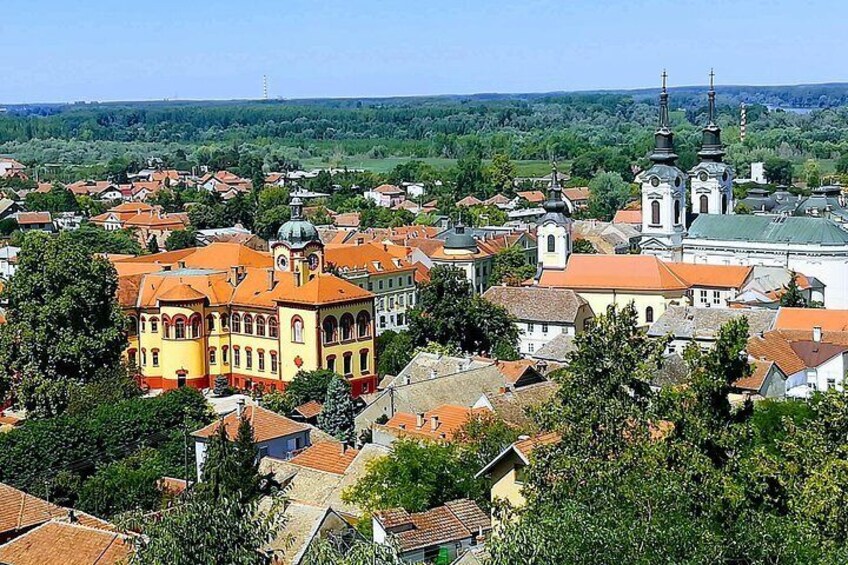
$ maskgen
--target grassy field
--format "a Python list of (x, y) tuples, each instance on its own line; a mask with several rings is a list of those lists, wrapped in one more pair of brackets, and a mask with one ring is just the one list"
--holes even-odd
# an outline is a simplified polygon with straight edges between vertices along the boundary
[[(385, 173), (390, 171), (397, 165), (412, 160), (411, 158), (401, 157), (393, 157), (381, 159), (376, 159), (361, 157), (344, 157), (339, 160), (330, 161), (319, 158), (302, 159), (301, 164), (305, 169), (320, 168), (331, 166), (370, 170), (377, 173)], [(518, 177), (546, 175), (550, 173), (550, 163), (543, 160), (524, 160), (515, 162)], [(440, 170), (448, 169), (456, 164), (456, 159), (432, 158), (417, 159), (423, 161)], [(561, 170), (568, 170), (569, 163), (560, 163)], [(489, 163), (485, 159), (484, 164)]]

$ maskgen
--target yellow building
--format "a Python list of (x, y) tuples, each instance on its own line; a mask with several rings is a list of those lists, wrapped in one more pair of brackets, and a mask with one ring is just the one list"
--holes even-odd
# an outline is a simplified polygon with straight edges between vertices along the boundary
[(678, 275), (666, 264), (656, 257), (647, 255), (608, 255), (572, 254), (564, 270), (543, 269), (537, 284), (541, 286), (571, 289), (588, 302), (596, 316), (604, 313), (610, 304), (622, 308), (632, 301), (635, 306), (639, 325), (650, 325), (662, 315), (670, 305), (689, 305), (689, 283)]
[(261, 384), (266, 390), (282, 390), (299, 370), (330, 369), (349, 379), (355, 396), (376, 390), (374, 347), (374, 299), (372, 293), (324, 271), (323, 245), (313, 225), (303, 219), (301, 203), (296, 197), (292, 202), (292, 219), (281, 227), (270, 253), (259, 252), (235, 243), (214, 243), (207, 246), (114, 261), (119, 275), (119, 301), (132, 321), (128, 359), (138, 367), (143, 381), (152, 388), (173, 388), (186, 385), (201, 388), (213, 386), (216, 377), (223, 374), (234, 387), (249, 389)]
[[(537, 437), (531, 438), (524, 437), (507, 448), (478, 473), (476, 477), (488, 477), (490, 485), (490, 499), (493, 503), (497, 501), (507, 502), (514, 509), (521, 509), (526, 503), (523, 492), (526, 468), (530, 465), (532, 452), (540, 446), (552, 444), (559, 441), (559, 436), (554, 433), (548, 433)], [(492, 526), (498, 527), (496, 520)]]

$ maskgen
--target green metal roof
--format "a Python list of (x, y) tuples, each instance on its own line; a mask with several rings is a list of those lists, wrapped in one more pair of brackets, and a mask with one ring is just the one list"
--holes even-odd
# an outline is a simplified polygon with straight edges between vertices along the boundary
[(741, 215), (710, 215), (702, 214), (693, 222), (688, 231), (688, 239), (695, 239), (747, 241), (769, 243), (815, 244), (829, 246), (848, 245), (848, 233), (831, 220), (825, 218)]

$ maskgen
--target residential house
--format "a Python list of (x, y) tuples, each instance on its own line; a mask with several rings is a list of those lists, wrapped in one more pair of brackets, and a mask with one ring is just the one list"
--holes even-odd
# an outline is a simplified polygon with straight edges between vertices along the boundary
[[(526, 470), (531, 462), (532, 453), (541, 447), (558, 443), (561, 437), (554, 433), (549, 433), (531, 438), (526, 436), (513, 443), (477, 473), (477, 477), (488, 477), (490, 485), (490, 498), (492, 502), (501, 501), (508, 502), (513, 508), (520, 509), (525, 506), (526, 500), (522, 492), (526, 479)], [(495, 523), (496, 529), (499, 524)]]
[(456, 202), (456, 207), (470, 207), (483, 205), (483, 202), (474, 196), (473, 195), (469, 195)]
[(372, 428), (373, 434), (373, 443), (389, 447), (398, 439), (411, 439), (442, 442), (450, 442), (463, 427), (468, 422), (477, 415), (492, 413), (488, 408), (473, 408), (451, 404), (445, 404), (428, 411), (415, 414), (402, 412), (397, 412), (384, 424), (374, 424)]
[(569, 209), (570, 213), (574, 214), (578, 210), (586, 209), (588, 206), (590, 195), (590, 191), (588, 187), (572, 187), (562, 189), (563, 198)]
[(0, 248), (0, 279), (8, 280), (15, 273), (17, 266), (17, 257), (20, 251), (20, 247), (10, 246), (8, 245)]
[(364, 197), (369, 200), (373, 201), (378, 207), (390, 208), (394, 207), (402, 203), (406, 198), (406, 193), (398, 186), (387, 184), (383, 184), (369, 191), (364, 192)]
[[(754, 265), (751, 277), (735, 298), (729, 302), (732, 307), (755, 308), (765, 308), (778, 309), (782, 298), (793, 276), (793, 272), (784, 267), (774, 266)], [(810, 305), (815, 303), (823, 304), (825, 300), (825, 285), (816, 278), (807, 276), (801, 273), (794, 273), (796, 283), (803, 299)]]
[(531, 191), (517, 191), (516, 194), (517, 198), (529, 204), (534, 205), (541, 205), (547, 198), (544, 192), (537, 190)]
[(617, 210), (612, 221), (613, 224), (619, 224), (628, 225), (637, 229), (640, 229), (642, 225), (642, 213), (641, 209), (631, 210)]
[(741, 265), (714, 265), (679, 263), (667, 263), (668, 267), (680, 278), (689, 284), (689, 299), (694, 308), (724, 308), (729, 306), (737, 297), (751, 280), (753, 273), (753, 267)]
[(299, 421), (303, 421), (317, 426), (317, 420), (323, 409), (323, 404), (315, 400), (311, 400), (295, 407), (292, 412), (292, 418)]
[(55, 226), (50, 212), (18, 212), (14, 216), (20, 230), (24, 232), (29, 231), (44, 231), (50, 233), (55, 232)]
[(135, 547), (130, 536), (121, 533), (114, 529), (106, 529), (84, 525), (71, 521), (51, 520), (0, 546), (0, 563), (7, 565), (120, 565), (131, 561)]
[(360, 225), (360, 221), (361, 217), (359, 212), (350, 212), (348, 213), (338, 213), (333, 216), (335, 226), (342, 230), (350, 231), (357, 230)]
[(121, 200), (124, 196), (123, 191), (129, 188), (129, 185), (125, 186), (106, 180), (99, 181), (91, 180), (80, 180), (66, 186), (66, 188), (76, 196), (86, 196), (103, 201)]
[(22, 211), (20, 204), (11, 199), (7, 198), (0, 198), (0, 220), (3, 220), (7, 218), (13, 218), (18, 212)]
[(23, 176), (25, 179), (25, 166), (17, 160), (7, 157), (0, 157), (0, 178), (6, 178), (19, 177)]
[(376, 512), (372, 517), (373, 539), (376, 544), (390, 545), (398, 549), (400, 558), (407, 563), (432, 563), (438, 560), (451, 561), (475, 546), (482, 544), (486, 536), (491, 530), (491, 521), (473, 500), (460, 499), (445, 503), (445, 505), (422, 512), (410, 513), (403, 509), (399, 508)]
[(483, 298), (506, 309), (516, 320), (520, 335), (519, 352), (525, 356), (531, 356), (558, 335), (565, 334), (572, 336), (584, 330), (594, 317), (594, 313), (586, 300), (572, 290), (567, 289), (530, 286), (521, 287), (495, 286), (490, 288), (483, 294)]
[(676, 353), (681, 355), (689, 344), (695, 344), (703, 348), (709, 348), (714, 345), (721, 327), (733, 320), (746, 318), (749, 329), (749, 337), (764, 333), (773, 329), (777, 314), (774, 310), (727, 308), (699, 308), (688, 306), (671, 306), (649, 327), (647, 335), (653, 338), (663, 338), (667, 336), (671, 338), (667, 348), (667, 353)]
[(565, 270), (543, 269), (537, 286), (570, 289), (586, 300), (596, 316), (604, 313), (608, 306), (622, 307), (632, 302), (637, 310), (639, 325), (650, 325), (671, 306), (687, 304), (690, 285), (674, 273), (668, 265), (655, 257), (648, 255), (605, 255), (575, 254), (570, 257)]
[(362, 288), (375, 294), (376, 335), (388, 330), (399, 331), (406, 330), (408, 323), (408, 313), (417, 303), (418, 292), (415, 277), (416, 267), (407, 260), (396, 256), (389, 252), (388, 245), (372, 242), (360, 244), (327, 245), (325, 249), (326, 262), (337, 275)]
[[(379, 392), (365, 397), (366, 406), (355, 418), (357, 433), (371, 428), (373, 423), (383, 418), (387, 420), (399, 412), (414, 414), (427, 412), (445, 404), (471, 407), (485, 394), (493, 394), (510, 387), (515, 390), (546, 380), (536, 368), (535, 364), (526, 360), (512, 362), (478, 358), (471, 359), (446, 356), (421, 352), (410, 362), (417, 368), (409, 371), (405, 369), (396, 377), (384, 377)], [(458, 367), (456, 371), (440, 373), (439, 368)]]
[(783, 398), (786, 394), (786, 385), (787, 377), (776, 363), (772, 361), (753, 359), (749, 359), (751, 373), (747, 376), (737, 380), (731, 385), (734, 393), (741, 394), (753, 398)]
[(817, 326), (824, 332), (848, 332), (848, 310), (818, 309), (781, 307), (778, 312), (773, 329), (810, 332)]
[(613, 223), (591, 219), (589, 220), (574, 220), (573, 225), (573, 236), (575, 240), (582, 239), (591, 243), (596, 253), (603, 254), (629, 254), (638, 251), (640, 236), (638, 228), (629, 224)]
[(284, 509), (285, 526), (280, 533), (265, 549), (274, 555), (273, 564), (278, 565), (299, 565), (312, 561), (308, 559), (310, 550), (318, 540), (329, 539), (341, 552), (355, 541), (361, 539), (360, 535), (346, 519), (331, 507), (299, 502), (289, 502)]
[(208, 192), (215, 193), (226, 199), (232, 198), (240, 193), (247, 193), (253, 188), (251, 180), (242, 178), (235, 174), (225, 170), (221, 170), (213, 173), (208, 173), (199, 179), (197, 184), (198, 188)]
[(151, 241), (155, 242), (159, 249), (163, 249), (168, 238), (173, 232), (186, 230), (190, 223), (187, 214), (181, 213), (166, 213), (156, 210), (151, 210), (147, 212), (141, 212), (125, 220), (123, 224), (125, 229), (134, 230), (136, 237), (143, 246), (150, 245)]
[(811, 331), (785, 330), (774, 330), (748, 339), (748, 352), (751, 359), (761, 362), (774, 362), (785, 377), (785, 393), (787, 397), (807, 398), (817, 391), (843, 390), (845, 376), (848, 369), (848, 332), (824, 331), (818, 326), (814, 326)]
[(243, 400), (235, 411), (231, 412), (223, 418), (191, 433), (195, 443), (196, 469), (198, 481), (202, 480), (202, 469), (205, 462), (208, 443), (222, 425), (226, 426), (227, 437), (232, 441), (236, 439), (241, 418), (243, 417), (249, 421), (253, 429), (255, 445), (258, 457), (271, 457), (281, 459), (288, 459), (301, 450), (309, 446), (311, 442), (310, 437), (311, 426), (301, 422), (297, 422), (267, 409), (257, 406), (244, 406)]
[[(494, 393), (484, 393), (473, 406), (473, 408), (485, 408), (491, 411), (495, 417), (520, 430), (532, 430), (538, 427), (529, 414), (529, 410), (540, 406), (551, 399), (559, 389), (559, 385), (552, 381), (543, 381), (538, 383), (516, 388), (505, 386)], [(541, 370), (537, 362), (536, 367)]]
[(123, 229), (125, 221), (139, 214), (154, 212), (154, 207), (148, 204), (140, 202), (126, 202), (111, 208), (102, 214), (94, 216), (90, 219), (90, 222), (101, 227), (107, 231), (113, 231)]

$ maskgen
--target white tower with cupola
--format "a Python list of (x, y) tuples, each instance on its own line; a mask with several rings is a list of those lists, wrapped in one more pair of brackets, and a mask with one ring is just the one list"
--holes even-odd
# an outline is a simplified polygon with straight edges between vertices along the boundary
[(536, 279), (540, 279), (542, 270), (564, 270), (572, 252), (572, 223), (567, 205), (562, 196), (562, 190), (559, 184), (556, 166), (554, 165), (551, 176), (551, 182), (546, 201), (543, 205), (545, 213), (539, 220), (537, 226), (537, 249), (538, 269)]
[(690, 188), (691, 210), (693, 214), (727, 214), (732, 213), (734, 208), (733, 191), (733, 169), (722, 161), (725, 152), (721, 140), (721, 131), (715, 122), (715, 103), (714, 74), (711, 70), (708, 110), (708, 125), (703, 129), (702, 138), (702, 147), (698, 154), (700, 161), (689, 173), (690, 179)]
[(669, 123), (668, 95), (666, 86), (667, 74), (663, 72), (660, 99), (659, 126), (655, 133), (655, 146), (650, 158), (654, 165), (642, 174), (641, 196), (642, 200), (642, 235), (640, 245), (644, 254), (654, 255), (666, 261), (682, 261), (682, 245), (686, 232), (686, 215), (687, 211), (686, 198), (686, 174), (676, 166), (677, 156), (674, 152), (673, 135)]

